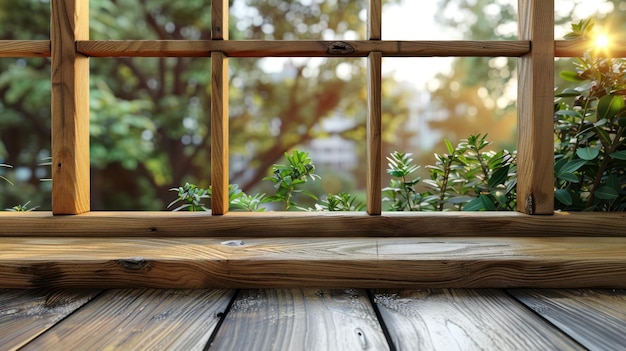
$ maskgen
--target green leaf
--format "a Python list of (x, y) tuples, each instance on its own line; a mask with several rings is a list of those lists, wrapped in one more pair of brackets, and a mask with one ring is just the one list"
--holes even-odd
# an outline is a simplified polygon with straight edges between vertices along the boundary
[(470, 201), (463, 207), (463, 211), (480, 211), (485, 209), (483, 204), (480, 198), (474, 198), (474, 199)]
[(579, 182), (579, 178), (575, 174), (567, 172), (566, 173), (562, 173), (558, 175), (558, 179), (565, 181), (567, 181), (573, 183), (577, 183)]
[(557, 97), (576, 97), (582, 94), (577, 90), (570, 88), (566, 88), (561, 93), (554, 95)]
[(570, 161), (569, 161), (559, 170), (559, 174), (556, 176), (559, 176), (564, 173), (571, 173), (578, 170), (579, 169), (587, 162), (587, 160), (581, 159), (575, 159)]
[(582, 118), (582, 116), (578, 111), (572, 110), (560, 110), (555, 112), (555, 115), (560, 116), (568, 116), (578, 118)]
[(444, 139), (444, 142), (448, 152), (450, 155), (454, 154), (454, 148), (452, 144), (448, 139)]
[(599, 188), (594, 192), (594, 196), (597, 198), (605, 200), (612, 200), (616, 199), (619, 195), (617, 191), (611, 187), (606, 185)]
[(474, 197), (465, 195), (460, 195), (462, 196), (457, 196), (449, 198), (446, 202), (453, 204), (461, 204), (466, 202), (470, 202), (475, 199)]
[(581, 78), (577, 72), (571, 71), (563, 71), (559, 74), (561, 78), (567, 81), (574, 82), (580, 82), (585, 80)]
[(555, 191), (554, 195), (557, 200), (565, 205), (569, 206), (573, 204), (572, 198), (570, 194), (567, 190), (568, 189), (559, 189)]
[(488, 181), (488, 186), (492, 188), (498, 186), (496, 185), (504, 184), (508, 176), (509, 166), (507, 165), (496, 170), (491, 176)]
[(496, 211), (497, 209), (495, 205), (492, 200), (488, 197), (484, 195), (480, 195), (479, 198), (480, 199), (483, 206), (487, 211)]
[(600, 151), (600, 149), (596, 147), (586, 147), (584, 148), (580, 148), (576, 150), (576, 155), (582, 159), (585, 160), (594, 160), (599, 155)]
[(622, 150), (622, 151), (612, 153), (611, 155), (610, 153), (610, 157), (615, 159), (622, 160), (626, 160), (626, 150)]
[(597, 119), (599, 120), (603, 118), (611, 119), (611, 118), (615, 117), (620, 110), (625, 107), (624, 97), (617, 95), (605, 95), (599, 100), (597, 108)]

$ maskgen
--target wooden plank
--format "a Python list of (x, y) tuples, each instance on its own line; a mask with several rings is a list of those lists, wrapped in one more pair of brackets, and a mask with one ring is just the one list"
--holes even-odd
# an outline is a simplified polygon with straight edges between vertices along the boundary
[[(232, 56), (245, 55), (255, 55), (250, 57), (261, 57), (261, 53), (254, 53), (254, 48), (262, 45), (257, 41), (234, 41), (218, 43), (206, 40), (77, 40), (78, 52), (87, 56), (100, 57), (209, 57), (211, 51), (224, 51)], [(383, 52), (384, 56), (410, 57), (414, 54), (418, 56), (450, 56), (454, 53), (469, 56), (497, 56), (518, 57), (530, 52), (530, 41), (501, 41), (445, 41), (441, 42), (429, 41), (387, 41), (370, 44), (365, 41), (348, 42), (356, 49), (350, 56), (368, 56), (369, 49)], [(270, 56), (336, 56), (328, 53), (328, 48), (335, 41), (281, 41), (270, 45)], [(0, 40), (0, 57), (50, 57), (50, 40)], [(555, 57), (581, 57), (590, 47), (588, 42), (565, 40), (555, 40)], [(626, 41), (615, 41), (612, 46), (611, 54), (615, 57), (626, 57)], [(263, 52), (268, 53), (267, 42), (263, 42)]]
[(554, 1), (536, 0), (519, 0), (518, 22), (520, 39), (532, 41), (532, 52), (519, 58), (518, 71), (518, 145), (517, 168), (517, 210), (529, 214), (552, 214), (554, 210), (554, 151), (553, 121), (554, 97), (554, 78), (554, 71)]
[(223, 288), (296, 287), (412, 288), (433, 287), (499, 288), (506, 287), (569, 288), (589, 287), (626, 288), (626, 238), (565, 237), (559, 238), (280, 238), (241, 238), (237, 239), (199, 238), (159, 239), (135, 238), (6, 238), (0, 243), (0, 287), (15, 288), (56, 287), (96, 287)]
[[(452, 57), (457, 56), (518, 57), (530, 53), (530, 42), (526, 40), (500, 41), (386, 41), (372, 40), (339, 41), (322, 41), (304, 40), (292, 41), (284, 40), (276, 41), (254, 40), (197, 40), (193, 41), (163, 40), (126, 40), (84, 41), (77, 41), (78, 52), (93, 57), (209, 57), (212, 51), (224, 52), (228, 57), (367, 57), (371, 51), (381, 51), (383, 56), (396, 57)], [(331, 47), (339, 43), (348, 45), (352, 50), (345, 51), (341, 54), (335, 54)]]
[(425, 289), (423, 290), (384, 290), (375, 292), (374, 299), (397, 350), (584, 350), (580, 346), (570, 339), (564, 334), (521, 305), (501, 290)]
[(57, 0), (51, 2), (51, 33), (52, 131), (52, 210), (54, 214), (78, 214), (90, 211), (90, 172), (89, 135), (89, 59), (76, 51), (75, 41), (89, 39), (89, 0)]
[(385, 212), (379, 216), (371, 216), (363, 212), (322, 212), (318, 213), (302, 212), (267, 212), (263, 213), (231, 212), (223, 216), (213, 216), (205, 212), (93, 212), (75, 216), (54, 216), (49, 212), (38, 211), (29, 213), (0, 212), (0, 237), (56, 237), (60, 236), (79, 237), (111, 237), (242, 237), (421, 237), (516, 237), (549, 236), (626, 237), (626, 213), (598, 213), (584, 212), (570, 213), (560, 212), (550, 216), (531, 216), (515, 212)]
[(367, 167), (366, 182), (367, 212), (371, 215), (380, 215), (382, 211), (382, 108), (382, 54), (379, 52), (371, 52), (368, 58), (368, 74), (367, 78), (368, 100), (368, 115), (366, 127), (367, 133)]
[(5, 350), (16, 350), (23, 346), (43, 333), (58, 322), (91, 300), (99, 292), (83, 290), (66, 290), (62, 291), (40, 290), (11, 290), (1, 289), (0, 294), (0, 349)]
[(0, 57), (6, 58), (11, 57), (19, 58), (22, 57), (49, 57), (51, 54), (51, 42), (48, 40), (0, 40)]
[(222, 52), (212, 52), (211, 56), (212, 68), (211, 114), (211, 177), (212, 195), (211, 200), (212, 204), (211, 213), (215, 215), (222, 215), (228, 212), (229, 208), (229, 129), (228, 88), (228, 59)]
[(211, 19), (212, 23), (211, 34), (212, 34), (211, 38), (214, 40), (229, 40), (229, 0), (211, 0)]
[[(595, 44), (593, 41), (569, 40), (557, 40), (555, 43), (555, 57), (582, 57), (585, 52), (593, 48)], [(626, 57), (626, 40), (614, 40), (612, 38), (607, 55), (618, 58), (621, 57)], [(598, 54), (604, 54), (603, 52)]]
[(368, 9), (367, 18), (368, 22), (367, 24), (368, 32), (367, 36), (368, 40), (382, 40), (382, 0), (368, 0)]
[(551, 290), (521, 289), (519, 290), (510, 290), (510, 293), (537, 313), (555, 325), (590, 350), (603, 350), (612, 351), (626, 348), (626, 290)]
[(336, 290), (290, 289), (266, 290), (243, 290), (235, 301), (222, 326), (218, 331), (210, 349), (223, 350), (351, 350), (389, 350), (388, 345), (365, 291), (352, 289)]
[(226, 290), (113, 290), (106, 292), (86, 306), (61, 322), (44, 334), (25, 346), (22, 350), (50, 350), (54, 349), (77, 350), (203, 350), (219, 320), (218, 316), (225, 310), (234, 292)]

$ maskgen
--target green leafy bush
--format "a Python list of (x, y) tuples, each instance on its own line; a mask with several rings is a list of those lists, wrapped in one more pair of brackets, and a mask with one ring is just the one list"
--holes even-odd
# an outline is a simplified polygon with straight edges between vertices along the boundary
[[(589, 51), (582, 57), (576, 59), (574, 71), (565, 71), (560, 74), (563, 79), (576, 83), (578, 87), (564, 89), (556, 94), (555, 107), (555, 209), (568, 210), (625, 211), (626, 207), (626, 134), (626, 106), (624, 97), (626, 93), (626, 65), (623, 59), (618, 59), (602, 57), (599, 52)], [(566, 38), (591, 40), (593, 36), (593, 21), (585, 20), (571, 26), (573, 31)]]
[(425, 211), (464, 210), (472, 211), (483, 210), (513, 210), (515, 206), (515, 188), (516, 184), (514, 154), (504, 151), (493, 152), (485, 150), (490, 144), (486, 139), (486, 135), (477, 134), (461, 141), (456, 147), (447, 139), (445, 143), (448, 153), (444, 154), (435, 154), (436, 164), (427, 166), (431, 178), (423, 181), (428, 190), (420, 193), (416, 188), (421, 178), (408, 180), (408, 176), (419, 168), (413, 164), (409, 154), (394, 152), (388, 157), (389, 163), (388, 173), (393, 177), (390, 182), (390, 186), (383, 189), (386, 195), (383, 200), (389, 204), (392, 211)]

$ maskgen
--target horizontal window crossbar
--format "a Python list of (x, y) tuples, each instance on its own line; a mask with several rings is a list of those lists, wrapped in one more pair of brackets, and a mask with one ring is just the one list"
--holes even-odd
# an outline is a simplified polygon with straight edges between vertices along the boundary
[[(287, 41), (231, 40), (227, 41), (207, 40), (188, 41), (184, 40), (81, 40), (76, 42), (78, 52), (91, 57), (210, 57), (212, 51), (221, 51), (231, 57), (365, 57), (372, 51), (380, 51), (384, 57), (460, 57), (464, 56), (487, 57), (520, 57), (530, 52), (530, 41), (525, 40), (505, 41), (380, 41), (369, 40), (353, 41)], [(50, 57), (50, 40), (0, 40), (0, 57)], [(555, 40), (555, 57), (580, 57), (589, 47), (589, 42), (577, 41)], [(613, 43), (611, 55), (615, 57), (626, 57), (626, 41)]]

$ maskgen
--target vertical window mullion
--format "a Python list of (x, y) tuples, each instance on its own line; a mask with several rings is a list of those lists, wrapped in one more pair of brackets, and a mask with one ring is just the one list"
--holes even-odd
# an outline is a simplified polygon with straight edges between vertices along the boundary
[(531, 52), (519, 58), (518, 97), (518, 158), (517, 181), (517, 206), (519, 211), (529, 214), (552, 214), (554, 210), (554, 181), (553, 177), (554, 167), (553, 117), (554, 61), (554, 0), (519, 0), (518, 5), (519, 40), (531, 40)]
[[(228, 59), (224, 52), (211, 52), (211, 59), (212, 70), (211, 77), (211, 167), (212, 203), (212, 214), (221, 215), (228, 212), (229, 204), (228, 188), (229, 184), (229, 129), (228, 120), (229, 116), (228, 109)], [(212, 40), (228, 40), (228, 15), (229, 9), (228, 0), (212, 0)]]
[(54, 215), (67, 214), (79, 214), (90, 211), (90, 174), (89, 131), (89, 58), (78, 53), (76, 49), (76, 40), (89, 40), (89, 0), (52, 0), (51, 5), (51, 24), (50, 28), (51, 42), (51, 108), (52, 130), (51, 142), (52, 156), (52, 211)]
[[(380, 215), (382, 211), (382, 143), (381, 139), (382, 133), (382, 91), (381, 87), (382, 77), (382, 53), (378, 51), (371, 51), (368, 56), (368, 73), (367, 77), (368, 95), (368, 100), (367, 107), (368, 111), (366, 128), (367, 130), (367, 178), (366, 182), (367, 212), (371, 215)], [(382, 0), (369, 0), (368, 7), (368, 40), (381, 40), (382, 6)]]

